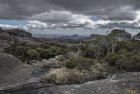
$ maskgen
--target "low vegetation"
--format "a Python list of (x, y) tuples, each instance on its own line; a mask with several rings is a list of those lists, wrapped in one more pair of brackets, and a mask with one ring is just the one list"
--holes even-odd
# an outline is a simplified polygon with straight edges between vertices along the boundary
[[(60, 63), (60, 67), (55, 69), (50, 69), (48, 73), (44, 76), (42, 78), (42, 82), (48, 83), (61, 84), (68, 84), (81, 83), (85, 81), (90, 80), (106, 78), (108, 75), (120, 72), (133, 72), (140, 71), (140, 41), (133, 39), (131, 39), (131, 35), (122, 30), (119, 31), (115, 30), (112, 33), (107, 36), (98, 36), (93, 40), (86, 41), (77, 43), (65, 43), (66, 47), (59, 44), (52, 44), (34, 45), (23, 43), (15, 43), (5, 50), (5, 52), (12, 54), (17, 57), (23, 61), (37, 60), (48, 59), (54, 57), (58, 55), (63, 55), (64, 57), (63, 59), (58, 61), (57, 64), (59, 65)], [(123, 36), (127, 35), (125, 36), (127, 37), (123, 37), (120, 41), (120, 35), (121, 33)], [(117, 38), (119, 35), (119, 39)], [(119, 32), (119, 34), (116, 33)]]
[(65, 68), (61, 68), (59, 69), (54, 69), (50, 70), (48, 74), (47, 75), (42, 77), (42, 82), (48, 83), (63, 84), (70, 84), (79, 83), (83, 82), (84, 79), (83, 78), (84, 76), (83, 75), (85, 74), (76, 69), (69, 69)]
[(14, 44), (9, 47), (10, 48), (5, 49), (5, 52), (8, 53), (12, 54), (20, 59), (25, 62), (25, 61), (36, 60), (48, 59), (54, 57), (58, 55), (62, 55), (66, 53), (66, 47), (56, 44), (49, 44), (37, 45), (33, 45), (25, 43), (14, 43)]

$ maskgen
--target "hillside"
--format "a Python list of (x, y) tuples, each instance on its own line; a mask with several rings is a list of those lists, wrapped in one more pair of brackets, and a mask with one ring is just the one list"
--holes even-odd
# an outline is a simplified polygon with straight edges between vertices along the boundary
[[(121, 30), (114, 30), (108, 35), (101, 35), (93, 34), (89, 37), (83, 38), (78, 41), (59, 41), (58, 43), (53, 39), (48, 40), (44, 38), (37, 38), (33, 37), (28, 32), (17, 29), (15, 31), (11, 30), (1, 30), (0, 35), (0, 40), (1, 44), (0, 48), (2, 49), (0, 53), (0, 77), (1, 75), (0, 82), (0, 94), (40, 94), (41, 92), (54, 94), (65, 94), (65, 92), (69, 94), (85, 94), (85, 92), (92, 94), (94, 89), (94, 93), (99, 94), (105, 94), (109, 91), (109, 94), (122, 94), (122, 92), (129, 92), (131, 89), (131, 87), (135, 87), (133, 92), (139, 92), (139, 88), (140, 56), (140, 41), (134, 39), (130, 37), (130, 34), (125, 31)], [(77, 37), (77, 34), (72, 37)], [(79, 84), (78, 86), (74, 84)], [(50, 86), (53, 85), (53, 87)]]

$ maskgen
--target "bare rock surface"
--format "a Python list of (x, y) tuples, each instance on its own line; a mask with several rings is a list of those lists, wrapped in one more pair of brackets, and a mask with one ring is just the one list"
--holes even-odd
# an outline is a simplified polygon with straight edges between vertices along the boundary
[(12, 55), (1, 52), (0, 53), (0, 71), (1, 75), (0, 75), (1, 77), (3, 73), (3, 75), (8, 75), (9, 74), (13, 71), (17, 69), (17, 67), (18, 67), (23, 63), (21, 61)]
[(14, 44), (14, 37), (9, 34), (5, 32), (0, 32), (0, 51), (2, 51), (6, 48), (9, 47), (13, 42)]
[(32, 70), (33, 72), (32, 66), (24, 64), (17, 58), (12, 55), (1, 52), (0, 53), (0, 86), (4, 86), (12, 84), (20, 83), (25, 81), (31, 78), (32, 78)]
[[(140, 72), (118, 73), (120, 74), (113, 75), (109, 77), (106, 79), (94, 81), (87, 82), (83, 84), (65, 85), (52, 85), (45, 83), (41, 83), (40, 80), (40, 75), (39, 77), (35, 77), (33, 74), (34, 68), (33, 70), (33, 66), (25, 64), (23, 64), (20, 60), (13, 56), (2, 52), (0, 52), (0, 94), (140, 94)], [(52, 61), (54, 60), (49, 60)]]
[(8, 88), (4, 90), (0, 89), (0, 94), (140, 94), (140, 73), (136, 73), (132, 72), (133, 73), (123, 73), (117, 74), (113, 76), (108, 78), (108, 79), (99, 80), (95, 81), (87, 82), (83, 84), (65, 85), (57, 85), (59, 86), (51, 85), (45, 85), (42, 83), (38, 82), (30, 84), (18, 85), (18, 87), (16, 88), (14, 87)]

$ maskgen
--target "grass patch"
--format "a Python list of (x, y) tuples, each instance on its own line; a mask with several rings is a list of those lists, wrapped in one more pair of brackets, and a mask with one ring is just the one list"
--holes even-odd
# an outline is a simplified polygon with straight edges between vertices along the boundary
[(61, 69), (53, 69), (49, 71), (50, 72), (46, 74), (48, 75), (43, 76), (41, 80), (42, 82), (46, 83), (61, 84), (69, 84), (82, 83), (84, 80), (84, 73), (81, 73), (79, 70), (75, 69), (59, 68)]

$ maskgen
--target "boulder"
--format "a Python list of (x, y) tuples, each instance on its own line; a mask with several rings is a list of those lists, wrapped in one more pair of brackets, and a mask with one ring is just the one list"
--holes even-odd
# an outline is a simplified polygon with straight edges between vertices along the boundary
[(20, 60), (14, 56), (12, 55), (1, 52), (0, 53), (0, 87), (3, 86), (11, 85), (14, 84), (23, 83), (27, 80), (33, 77), (32, 73), (33, 71), (32, 66), (30, 65), (25, 64), (20, 61), (22, 60)]
[(140, 40), (140, 33), (138, 33), (138, 34), (133, 36), (134, 39), (139, 40)]
[(0, 32), (0, 51), (4, 51), (4, 49), (8, 47), (12, 44), (13, 44), (15, 39), (14, 38), (14, 37), (9, 34), (5, 32)]
[(7, 79), (6, 76), (12, 73), (13, 71), (14, 73), (17, 69), (22, 63), (21, 61), (12, 55), (1, 52), (0, 53), (0, 83), (5, 82), (3, 81)]
[(13, 71), (17, 69), (17, 67), (21, 65), (22, 63), (20, 60), (12, 55), (1, 52), (0, 53), (0, 77), (2, 77), (9, 74)]
[(14, 41), (14, 37), (9, 34), (5, 32), (0, 32), (0, 40), (1, 40)]

